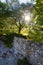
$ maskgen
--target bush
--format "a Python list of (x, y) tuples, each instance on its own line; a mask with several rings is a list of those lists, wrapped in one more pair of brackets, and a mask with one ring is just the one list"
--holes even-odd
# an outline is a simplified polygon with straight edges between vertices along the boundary
[(22, 59), (19, 59), (18, 61), (18, 65), (31, 65), (28, 61), (26, 57)]
[(12, 43), (14, 38), (15, 37), (25, 38), (26, 40), (26, 36), (21, 35), (21, 34), (14, 33), (10, 33), (5, 35), (0, 34), (0, 40), (4, 41), (6, 46), (10, 48), (14, 45)]

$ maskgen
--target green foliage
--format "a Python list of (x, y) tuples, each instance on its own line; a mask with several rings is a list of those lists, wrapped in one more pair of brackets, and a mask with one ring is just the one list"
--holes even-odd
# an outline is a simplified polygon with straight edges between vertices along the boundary
[(13, 44), (13, 40), (15, 36), (18, 37), (22, 38), (26, 38), (26, 37), (20, 34), (14, 33), (9, 33), (6, 35), (7, 41), (6, 39), (5, 43), (7, 47), (11, 48), (13, 46), (12, 42)]
[(13, 42), (14, 36), (10, 34), (8, 35), (6, 35), (7, 40), (5, 42), (6, 46), (10, 48), (14, 45), (12, 44)]
[(36, 4), (35, 8), (38, 15), (41, 14), (39, 15), (43, 15), (43, 0), (36, 0)]
[(10, 16), (11, 12), (9, 9), (9, 6), (5, 3), (0, 2), (0, 17), (6, 17)]
[[(37, 24), (38, 24), (42, 25), (41, 24), (43, 25), (43, 0), (36, 0), (35, 11), (36, 9), (36, 15), (38, 16), (37, 19)], [(40, 23), (38, 23), (38, 22), (39, 22)]]
[[(34, 24), (34, 27), (33, 25), (31, 29), (30, 27), (29, 34), (29, 36), (31, 40), (38, 42), (43, 42), (43, 0), (36, 0), (36, 3), (34, 7), (35, 9), (35, 17), (36, 19), (33, 21), (37, 23)], [(33, 14), (34, 16), (34, 13)], [(38, 18), (36, 18), (36, 17), (37, 17)]]
[[(11, 11), (9, 10), (9, 6), (5, 3), (0, 2), (0, 33), (4, 33), (6, 30), (7, 27), (8, 29), (7, 17), (11, 16)], [(4, 31), (4, 29), (5, 29), (5, 30)]]
[(21, 35), (23, 34), (12, 33), (8, 33), (6, 36), (6, 38), (7, 38), (12, 41), (13, 41), (13, 38), (16, 37), (25, 38), (26, 40), (26, 36)]
[(40, 32), (40, 27), (36, 26), (34, 26), (31, 31), (31, 28), (29, 31), (29, 36), (32, 41), (39, 42), (43, 42), (43, 32), (41, 30)]
[[(10, 31), (10, 29), (14, 30), (14, 25), (16, 25), (18, 29), (18, 33), (20, 33), (21, 30), (22, 30), (23, 27), (25, 26), (25, 24), (22, 18), (22, 14), (23, 14), (20, 10), (22, 9), (19, 7), (15, 9), (12, 7), (13, 1), (11, 1), (11, 4), (6, 0), (7, 3), (2, 3), (2, 2), (0, 2), (0, 16), (1, 18), (0, 18), (0, 30), (3, 33), (4, 32), (5, 34), (8, 33), (8, 31)], [(16, 2), (15, 0), (14, 2)], [(10, 8), (9, 5), (10, 5)], [(10, 9), (12, 9), (10, 10)], [(12, 16), (12, 15), (14, 15)], [(18, 1), (17, 1), (18, 2)], [(12, 11), (11, 11), (12, 10)], [(4, 29), (4, 30), (3, 29)], [(14, 31), (13, 31), (14, 32)]]
[(18, 32), (19, 34), (24, 27), (25, 25), (25, 23), (22, 17), (23, 13), (21, 9), (21, 7), (20, 7), (16, 9), (15, 9), (13, 13), (15, 15), (13, 15), (15, 18), (15, 24), (18, 28)]
[(22, 58), (24, 59), (19, 59), (18, 61), (18, 65), (29, 65), (27, 58)]
[(4, 19), (2, 18), (0, 18), (0, 34), (7, 34), (13, 32), (14, 32), (15, 24), (14, 25), (15, 21), (13, 17), (8, 17)]
[(10, 48), (14, 45), (12, 44), (13, 42), (14, 37), (16, 37), (25, 38), (26, 40), (26, 36), (20, 35), (22, 34), (13, 33), (9, 33), (5, 35), (0, 34), (0, 40), (4, 41), (6, 46), (9, 48)]
[[(0, 2), (0, 34), (4, 34), (7, 35), (9, 40), (8, 40), (8, 43), (11, 43), (13, 38), (12, 36), (12, 34), (11, 34), (11, 37), (10, 37), (10, 33), (14, 33), (16, 28), (16, 33), (18, 33), (18, 35), (17, 34), (14, 34), (15, 37), (15, 35), (18, 36), (23, 28), (27, 25), (25, 25), (25, 22), (24, 19), (22, 18), (23, 13), (25, 9), (25, 6), (30, 5), (28, 3), (25, 5), (25, 4), (22, 4), (21, 6), (15, 9), (12, 7), (13, 2), (15, 2), (15, 0), (11, 1), (11, 3), (8, 2), (8, 0), (6, 0), (6, 3), (2, 3), (2, 2)], [(36, 21), (36, 23), (32, 23), (30, 21), (29, 26), (26, 26), (32, 29), (29, 29), (29, 38), (30, 38), (35, 41), (34, 41), (43, 42), (43, 0), (36, 0), (36, 3), (34, 7), (32, 10), (35, 10), (30, 13), (33, 13), (34, 16), (34, 18), (32, 19), (32, 22), (34, 20), (34, 22)], [(11, 10), (9, 9), (11, 7)], [(22, 37), (22, 35), (19, 36)], [(10, 7), (9, 7), (10, 4)], [(22, 8), (22, 7), (24, 7)], [(28, 7), (27, 8), (28, 9)], [(11, 11), (11, 10), (13, 10)], [(31, 25), (31, 24), (33, 24)], [(33, 32), (33, 31), (35, 31)], [(17, 1), (18, 2), (18, 1)], [(12, 16), (13, 15), (13, 16)], [(36, 17), (37, 17), (37, 18)], [(36, 18), (36, 19), (35, 19)], [(32, 28), (31, 27), (32, 27)], [(7, 43), (7, 42), (6, 43)], [(10, 46), (10, 45), (9, 46)]]

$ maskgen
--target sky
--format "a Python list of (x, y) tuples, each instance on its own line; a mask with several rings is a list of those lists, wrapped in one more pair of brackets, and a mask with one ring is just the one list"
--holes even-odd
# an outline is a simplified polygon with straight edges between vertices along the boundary
[[(20, 5), (22, 3), (27, 3), (27, 2), (35, 4), (35, 2), (31, 2), (31, 0), (19, 0)], [(3, 2), (5, 2), (5, 0), (0, 0)], [(9, 1), (10, 1), (11, 0), (9, 0)]]
[[(25, 3), (30, 2), (30, 0), (19, 0), (20, 3)], [(0, 0), (3, 2), (5, 2), (5, 0)]]
[(20, 0), (20, 3), (25, 3), (30, 2), (30, 0)]

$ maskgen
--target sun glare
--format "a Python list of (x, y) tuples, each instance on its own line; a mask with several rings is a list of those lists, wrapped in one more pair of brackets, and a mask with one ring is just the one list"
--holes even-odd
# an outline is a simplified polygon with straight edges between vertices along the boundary
[(30, 16), (29, 15), (25, 15), (25, 21), (30, 21)]
[(27, 25), (30, 21), (31, 19), (30, 13), (24, 13), (24, 17), (23, 17)]

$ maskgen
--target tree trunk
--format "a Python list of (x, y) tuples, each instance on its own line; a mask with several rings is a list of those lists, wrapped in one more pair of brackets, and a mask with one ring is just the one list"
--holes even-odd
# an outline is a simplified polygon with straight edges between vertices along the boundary
[(21, 27), (20, 26), (18, 32), (20, 35), (21, 29)]

